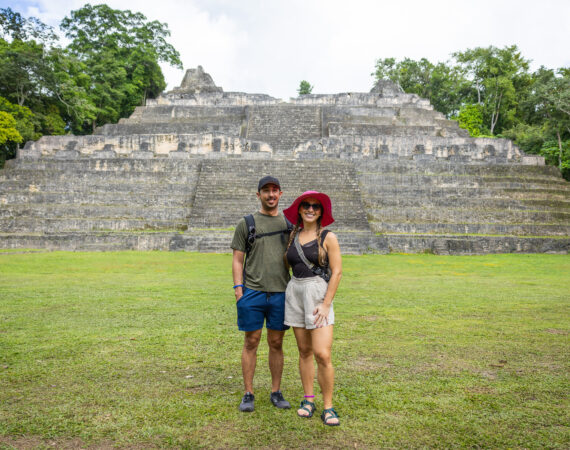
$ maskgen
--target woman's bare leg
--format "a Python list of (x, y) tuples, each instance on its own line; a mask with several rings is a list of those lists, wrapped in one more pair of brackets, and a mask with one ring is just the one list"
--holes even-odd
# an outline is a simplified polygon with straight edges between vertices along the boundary
[[(331, 358), (331, 352), (333, 337), (333, 325), (323, 327), (311, 330), (312, 349), (318, 366), (317, 378), (322, 392), (324, 409), (328, 409), (333, 407), (332, 399), (334, 383), (334, 370)], [(339, 419), (331, 419), (328, 423), (337, 423)]]
[[(314, 395), (314, 387), (313, 387), (315, 371), (313, 357), (311, 331), (304, 328), (294, 327), (293, 328), (296, 339), (299, 352), (299, 369), (305, 397), (306, 396)], [(299, 409), (297, 414), (307, 416), (308, 415), (307, 411)], [(314, 398), (307, 398), (307, 400), (313, 402)]]

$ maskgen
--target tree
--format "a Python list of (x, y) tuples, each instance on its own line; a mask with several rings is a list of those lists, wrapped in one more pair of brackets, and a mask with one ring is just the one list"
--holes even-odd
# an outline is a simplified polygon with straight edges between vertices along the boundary
[(2, 168), (6, 159), (12, 155), (10, 154), (15, 145), (19, 144), (24, 140), (16, 128), (16, 121), (10, 113), (4, 111), (0, 111), (0, 168)]
[(9, 114), (17, 122), (14, 126), (23, 139), (22, 143), (31, 140), (35, 140), (42, 136), (38, 130), (40, 126), (38, 117), (27, 107), (14, 104), (2, 97), (0, 97), (0, 110)]
[[(564, 148), (563, 141), (570, 139), (570, 69), (559, 69), (558, 74), (561, 76), (556, 76), (553, 71), (541, 67), (537, 73), (530, 98), (534, 101), (536, 113), (543, 115), (546, 128), (556, 135), (558, 154), (558, 166), (562, 170), (565, 162), (570, 162), (566, 160), (565, 156), (567, 152)], [(552, 147), (551, 143), (546, 143), (542, 150), (545, 153), (551, 154)]]
[(29, 18), (25, 18), (10, 8), (0, 8), (0, 35), (3, 39), (7, 39), (24, 41), (33, 40), (38, 41), (44, 44), (49, 44), (57, 41), (57, 35), (54, 33), (53, 28), (43, 23), (38, 19), (33, 17)]
[(304, 95), (311, 94), (313, 89), (313, 87), (308, 81), (304, 80), (302, 80), (299, 87), (297, 91), (299, 95)]
[(528, 74), (529, 62), (522, 57), (516, 45), (500, 49), (493, 46), (485, 48), (480, 47), (452, 54), (458, 63), (464, 68), (469, 76), (477, 96), (477, 103), (483, 107), (483, 117), (484, 123), (492, 135), (496, 134), (516, 124), (517, 104), (517, 93), (530, 83), (530, 75)]
[(84, 116), (89, 120), (88, 126), (92, 131), (98, 125), (116, 121), (120, 118), (130, 115), (136, 106), (143, 104), (146, 98), (158, 95), (166, 86), (163, 75), (158, 62), (163, 61), (182, 69), (179, 53), (166, 40), (170, 33), (166, 24), (155, 21), (149, 22), (143, 14), (124, 10), (115, 10), (105, 5), (92, 6), (88, 4), (78, 10), (72, 11), (69, 17), (64, 18), (60, 27), (71, 41), (68, 50), (83, 66), (86, 74), (89, 78), (89, 100), (94, 110)]
[[(76, 109), (71, 93), (76, 88), (70, 81), (70, 75), (60, 68), (73, 66), (63, 50), (55, 45), (57, 39), (52, 29), (35, 18), (25, 19), (8, 8), (0, 10), (0, 29), (3, 36), (0, 40), (0, 95), (10, 103), (33, 110), (34, 133), (23, 133), (24, 140), (33, 138), (32, 135), (40, 134), (63, 134), (67, 125), (61, 111), (64, 107)], [(27, 129), (28, 123), (20, 124), (21, 114), (13, 114), (19, 126)]]
[(531, 83), (519, 102), (519, 106), (521, 121), (515, 126), (502, 132), (503, 136), (512, 139), (526, 152), (543, 155), (548, 163), (557, 165), (565, 178), (570, 179), (570, 155), (568, 149), (570, 145), (570, 69), (562, 68), (556, 71), (542, 67), (531, 75)]

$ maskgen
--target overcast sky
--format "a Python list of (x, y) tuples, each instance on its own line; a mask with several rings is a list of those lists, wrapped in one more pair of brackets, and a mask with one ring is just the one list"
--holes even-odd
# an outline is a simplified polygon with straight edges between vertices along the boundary
[[(185, 69), (201, 65), (224, 90), (268, 94), (285, 100), (294, 96), (301, 80), (308, 80), (314, 87), (313, 93), (368, 92), (373, 84), (372, 74), (377, 59), (389, 57), (418, 59), (425, 57), (434, 63), (448, 60), (452, 52), (477, 47), (517, 45), (526, 59), (532, 60), (532, 70), (542, 65), (549, 68), (570, 67), (570, 0), (402, 0), (396, 1), (344, 0), (109, 0), (104, 2), (91, 0), (90, 4), (105, 3), (114, 8), (141, 12), (149, 19), (168, 23), (171, 34), (170, 43), (179, 51)], [(57, 28), (62, 18), (85, 4), (87, 0), (0, 0), (1, 7), (10, 7), (27, 17), (34, 16)], [(184, 71), (162, 66), (170, 90), (180, 84)]]

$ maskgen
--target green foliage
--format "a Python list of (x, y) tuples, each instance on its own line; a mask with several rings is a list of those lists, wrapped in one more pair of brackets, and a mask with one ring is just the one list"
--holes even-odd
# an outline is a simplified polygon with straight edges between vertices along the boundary
[(57, 37), (53, 30), (53, 28), (43, 23), (38, 19), (33, 17), (29, 18), (25, 18), (10, 8), (0, 8), (0, 37), (3, 39), (9, 39), (13, 40), (26, 41), (30, 40), (39, 41), (43, 43), (48, 43), (56, 41)]
[(37, 103), (43, 92), (49, 85), (48, 79), (51, 69), (45, 55), (46, 49), (43, 44), (33, 41), (22, 41), (16, 38), (9, 42), (0, 38), (0, 95), (17, 104), (30, 106)]
[(136, 106), (143, 104), (146, 98), (158, 95), (166, 86), (158, 61), (163, 61), (180, 68), (182, 67), (178, 52), (166, 40), (170, 33), (166, 24), (155, 21), (149, 22), (144, 15), (126, 10), (115, 10), (106, 5), (86, 5), (62, 20), (61, 27), (71, 41), (68, 47), (70, 54), (83, 64), (83, 71), (89, 78), (89, 87), (87, 99), (93, 108), (83, 113), (85, 121), (79, 128), (84, 132), (90, 132), (98, 125), (116, 122), (119, 118), (129, 116)]
[(475, 104), (466, 104), (462, 106), (460, 111), (456, 119), (460, 127), (467, 130), (472, 137), (477, 137), (487, 133), (484, 129), (483, 124), (483, 120), (482, 109), (481, 105)]
[(556, 121), (561, 127), (565, 127), (570, 132), (570, 95), (570, 69), (559, 69), (557, 74), (552, 70), (541, 67), (534, 76), (529, 97), (530, 102), (535, 105), (535, 113), (537, 116), (549, 119), (556, 119)]
[(0, 147), (11, 141), (18, 142), (16, 143), (22, 142), (23, 138), (22, 137), (16, 128), (16, 121), (13, 116), (9, 113), (0, 110)]
[(562, 68), (556, 71), (542, 67), (531, 75), (531, 82), (527, 89), (521, 95), (521, 99), (519, 104), (521, 121), (513, 127), (503, 132), (503, 136), (514, 140), (524, 151), (544, 156), (548, 164), (557, 165), (565, 178), (570, 180), (570, 157), (567, 143), (570, 139), (570, 70)]
[(70, 93), (73, 85), (70, 81), (72, 76), (64, 69), (73, 65), (64, 51), (54, 45), (56, 37), (51, 28), (43, 24), (37, 19), (22, 19), (20, 15), (9, 10), (0, 10), (3, 26), (3, 35), (7, 39), (0, 39), (0, 93), (6, 101), (34, 112), (30, 115), (8, 108), (4, 105), (4, 109), (13, 113), (24, 140), (38, 139), (42, 134), (64, 134), (67, 126), (66, 116), (63, 112), (66, 108), (75, 110), (76, 106)]
[(519, 123), (514, 127), (503, 132), (501, 136), (512, 140), (524, 151), (531, 154), (539, 154), (542, 147), (548, 134), (543, 124), (532, 125), (525, 123)]
[[(20, 139), (8, 139), (4, 142), (0, 144), (0, 168), (4, 161), (15, 157), (18, 145), (29, 140), (33, 140), (37, 139), (42, 135), (37, 131), (40, 126), (38, 117), (27, 107), (14, 104), (0, 96), (0, 112), (9, 115), (9, 119), (5, 117), (4, 123), (6, 127), (15, 129)], [(14, 121), (13, 125), (11, 120)]]
[(475, 91), (477, 96), (477, 103), (483, 106), (482, 112), (485, 124), (492, 135), (497, 134), (515, 124), (518, 100), (517, 93), (530, 84), (530, 77), (528, 73), (529, 61), (523, 58), (517, 47), (515, 45), (501, 49), (492, 46), (485, 48), (480, 47), (452, 54), (457, 62), (463, 67), (472, 83), (472, 87)]
[(16, 121), (10, 113), (0, 110), (0, 168), (2, 168), (6, 159), (13, 156), (13, 152), (14, 146), (22, 142), (23, 138), (16, 128)]
[(41, 135), (37, 130), (39, 127), (39, 122), (36, 116), (29, 108), (12, 103), (0, 96), (0, 111), (9, 112), (16, 121), (16, 128), (22, 137), (24, 141), (38, 139)]
[(547, 164), (555, 165), (559, 167), (564, 177), (565, 178), (570, 181), (570, 140), (562, 141), (560, 143), (556, 140), (549, 140), (544, 143), (539, 152), (540, 155), (545, 157)]
[(313, 89), (313, 87), (308, 81), (304, 80), (302, 80), (299, 87), (297, 91), (299, 95), (304, 95), (311, 94)]

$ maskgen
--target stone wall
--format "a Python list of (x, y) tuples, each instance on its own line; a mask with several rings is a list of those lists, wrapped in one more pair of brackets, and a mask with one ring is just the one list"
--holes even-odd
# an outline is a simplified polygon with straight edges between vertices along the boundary
[(113, 249), (227, 251), (236, 221), (258, 208), (255, 192), (258, 178), (268, 173), (280, 178), (284, 192), (281, 204), (285, 207), (301, 192), (315, 188), (331, 195), (336, 222), (330, 227), (338, 234), (343, 253), (430, 252), (444, 254), (466, 254), (496, 252), (568, 252), (570, 245), (570, 184), (561, 178), (558, 168), (545, 166), (543, 158), (526, 154), (506, 139), (472, 138), (416, 95), (406, 94), (389, 82), (378, 83), (373, 92), (301, 96), (286, 103), (266, 95), (224, 92), (200, 68), (190, 72), (182, 86), (140, 107), (127, 119), (99, 128), (93, 136), (48, 136), (27, 144), (0, 174), (0, 248), (39, 248), (77, 250), (109, 250)]

